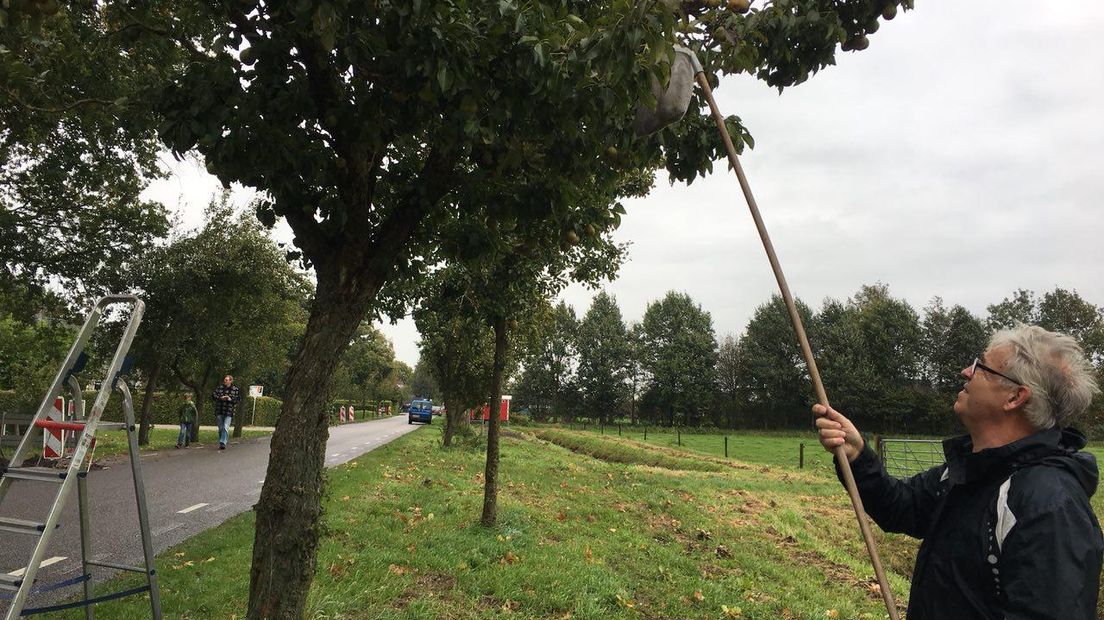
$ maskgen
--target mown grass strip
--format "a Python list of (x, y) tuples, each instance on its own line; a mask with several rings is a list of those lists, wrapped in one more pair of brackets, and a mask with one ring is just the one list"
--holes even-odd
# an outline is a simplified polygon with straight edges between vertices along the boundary
[(627, 440), (606, 439), (589, 433), (554, 429), (541, 429), (534, 432), (537, 437), (573, 451), (587, 455), (604, 461), (616, 463), (644, 465), (673, 470), (719, 472), (726, 468), (723, 464), (703, 459), (676, 455), (649, 445)]

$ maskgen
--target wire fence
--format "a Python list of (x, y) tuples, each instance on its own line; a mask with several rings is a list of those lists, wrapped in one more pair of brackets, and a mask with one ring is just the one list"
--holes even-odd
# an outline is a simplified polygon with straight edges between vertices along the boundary
[[(674, 447), (681, 447), (718, 456), (730, 457), (730, 437), (719, 433), (704, 433), (699, 429), (626, 424), (617, 423), (607, 424), (583, 421), (564, 424), (569, 429), (628, 438)], [(941, 439), (882, 438), (876, 435), (865, 436), (868, 444), (873, 446), (888, 473), (897, 477), (906, 477), (916, 474), (945, 463)], [(783, 449), (788, 455), (783, 459), (777, 454), (771, 459), (805, 468), (811, 456), (820, 465), (822, 460), (831, 466), (831, 457), (824, 457), (814, 436), (810, 442), (793, 439), (793, 444)], [(747, 458), (756, 450), (776, 451), (776, 447), (758, 446), (756, 437), (736, 435), (731, 441), (732, 457)], [(807, 455), (807, 443), (818, 448)]]
[(572, 421), (558, 426), (572, 430), (583, 431), (614, 438), (624, 438), (664, 447), (679, 448), (708, 455), (773, 465), (822, 468), (831, 466), (831, 456), (821, 450), (808, 450), (812, 446), (819, 448), (819, 443), (802, 441), (810, 435), (795, 432), (789, 436), (777, 433), (760, 434), (753, 431), (746, 433), (739, 430), (705, 429), (697, 427), (670, 426), (623, 423), (616, 422), (608, 424), (591, 421)]
[(888, 473), (898, 477), (902, 477), (914, 475), (944, 463), (945, 459), (941, 440), (889, 438), (879, 438), (877, 451)]

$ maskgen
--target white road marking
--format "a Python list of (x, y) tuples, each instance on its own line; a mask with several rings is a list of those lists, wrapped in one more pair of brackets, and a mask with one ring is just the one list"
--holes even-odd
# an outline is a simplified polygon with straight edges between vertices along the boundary
[[(68, 556), (54, 556), (41, 562), (38, 568), (42, 568), (66, 560)], [(27, 568), (22, 568), (7, 574), (16, 577), (22, 576), (25, 572)]]
[(207, 512), (213, 512), (221, 510), (227, 508), (233, 504), (230, 502), (224, 502), (218, 503), (213, 505), (207, 509)]
[(200, 503), (195, 505), (194, 505), (178, 511), (178, 514), (186, 514), (190, 512), (194, 511), (209, 505), (208, 503)]

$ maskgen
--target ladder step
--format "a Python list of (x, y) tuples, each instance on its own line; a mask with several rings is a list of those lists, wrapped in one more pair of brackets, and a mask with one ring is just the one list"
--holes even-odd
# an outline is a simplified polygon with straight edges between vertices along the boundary
[(0, 517), (0, 531), (6, 531), (18, 533), (22, 533), (40, 535), (45, 529), (45, 523), (40, 523), (36, 522), (4, 517)]
[[(5, 477), (16, 479), (50, 482), (63, 483), (67, 475), (67, 470), (57, 469), (45, 467), (9, 467), (2, 472)], [(79, 472), (79, 476), (84, 476), (86, 472)]]
[(0, 590), (17, 591), (23, 582), (23, 578), (20, 576), (14, 576), (0, 573)]

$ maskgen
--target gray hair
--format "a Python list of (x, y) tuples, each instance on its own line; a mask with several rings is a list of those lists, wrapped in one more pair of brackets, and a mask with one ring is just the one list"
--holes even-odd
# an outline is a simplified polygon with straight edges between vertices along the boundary
[(1032, 391), (1024, 407), (1024, 414), (1032, 425), (1039, 430), (1065, 426), (1087, 409), (1093, 397), (1100, 391), (1095, 379), (1092, 366), (1078, 343), (1071, 336), (1049, 331), (1037, 326), (1018, 324), (1011, 328), (994, 333), (988, 348), (1008, 347), (1010, 352), (1003, 369), (1008, 374), (1017, 378)]

